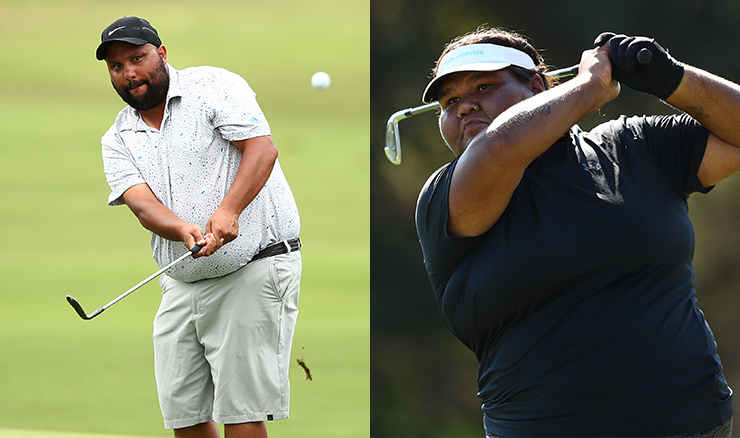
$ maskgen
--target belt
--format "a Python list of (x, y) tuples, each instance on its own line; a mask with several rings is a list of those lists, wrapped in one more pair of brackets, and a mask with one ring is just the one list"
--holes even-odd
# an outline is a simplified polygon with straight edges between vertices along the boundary
[(297, 238), (286, 240), (272, 244), (261, 250), (254, 256), (252, 258), (248, 263), (250, 263), (260, 259), (288, 253), (300, 250), (302, 245), (299, 236)]

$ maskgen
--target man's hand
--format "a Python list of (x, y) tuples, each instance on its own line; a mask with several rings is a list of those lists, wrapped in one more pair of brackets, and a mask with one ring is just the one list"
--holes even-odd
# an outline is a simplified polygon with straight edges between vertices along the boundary
[(237, 149), (242, 152), (242, 156), (235, 180), (218, 208), (206, 224), (206, 245), (199, 254), (209, 256), (226, 244), (237, 238), (239, 234), (239, 216), (264, 186), (270, 175), (275, 164), (278, 153), (270, 135), (232, 142)]
[(221, 247), (237, 238), (239, 234), (239, 213), (230, 211), (224, 207), (220, 207), (210, 218), (206, 226), (206, 239), (207, 243), (204, 249), (204, 255), (208, 256), (214, 253)]
[(183, 222), (185, 223), (182, 228), (182, 235), (181, 239), (185, 244), (187, 248), (191, 249), (198, 244), (204, 247), (197, 253), (193, 255), (193, 258), (197, 258), (206, 255), (206, 252), (208, 244), (208, 239), (204, 236), (202, 228), (200, 226)]
[(225, 244), (235, 239), (239, 233), (238, 225), (239, 213), (235, 212), (224, 206), (220, 207), (207, 222), (205, 234), (200, 226), (182, 220), (160, 202), (146, 184), (141, 184), (128, 189), (123, 195), (124, 201), (140, 221), (145, 228), (166, 239), (184, 242), (187, 248), (192, 248), (198, 244), (204, 247), (192, 257), (196, 258), (212, 255)]

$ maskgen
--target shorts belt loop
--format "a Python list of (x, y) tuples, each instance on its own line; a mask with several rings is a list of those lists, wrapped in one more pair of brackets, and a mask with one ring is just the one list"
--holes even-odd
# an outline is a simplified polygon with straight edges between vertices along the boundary
[(287, 254), (290, 254), (292, 251), (291, 245), (289, 244), (288, 240), (285, 240), (281, 242), (286, 246), (287, 252)]

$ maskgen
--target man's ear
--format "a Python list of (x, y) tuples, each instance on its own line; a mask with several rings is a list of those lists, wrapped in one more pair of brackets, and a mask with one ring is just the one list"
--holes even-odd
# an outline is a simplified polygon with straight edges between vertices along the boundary
[(157, 51), (162, 59), (166, 64), (167, 61), (167, 51), (166, 47), (162, 44), (157, 49)]

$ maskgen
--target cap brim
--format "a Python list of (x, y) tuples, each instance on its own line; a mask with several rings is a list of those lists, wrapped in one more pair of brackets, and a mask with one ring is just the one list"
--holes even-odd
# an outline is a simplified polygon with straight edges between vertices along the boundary
[(451, 74), (466, 71), (495, 71), (515, 65), (528, 69), (535, 69), (534, 60), (527, 54), (515, 48), (491, 43), (475, 43), (454, 48), (445, 54), (437, 63), (436, 76), (427, 86), (422, 96), (422, 102), (429, 103), (436, 100), (439, 87), (444, 79)]
[(111, 43), (117, 41), (124, 42), (138, 46), (140, 46), (149, 43), (149, 41), (140, 38), (132, 37), (121, 37), (108, 40), (104, 42), (99, 45), (96, 51), (96, 57), (99, 61), (105, 59), (107, 46)]
[(467, 64), (449, 70), (443, 75), (433, 78), (427, 86), (424, 91), (422, 98), (423, 103), (430, 103), (437, 100), (437, 94), (442, 83), (452, 74), (460, 72), (473, 71), (497, 71), (508, 67), (512, 65), (511, 63), (503, 62), (480, 62), (478, 63)]

